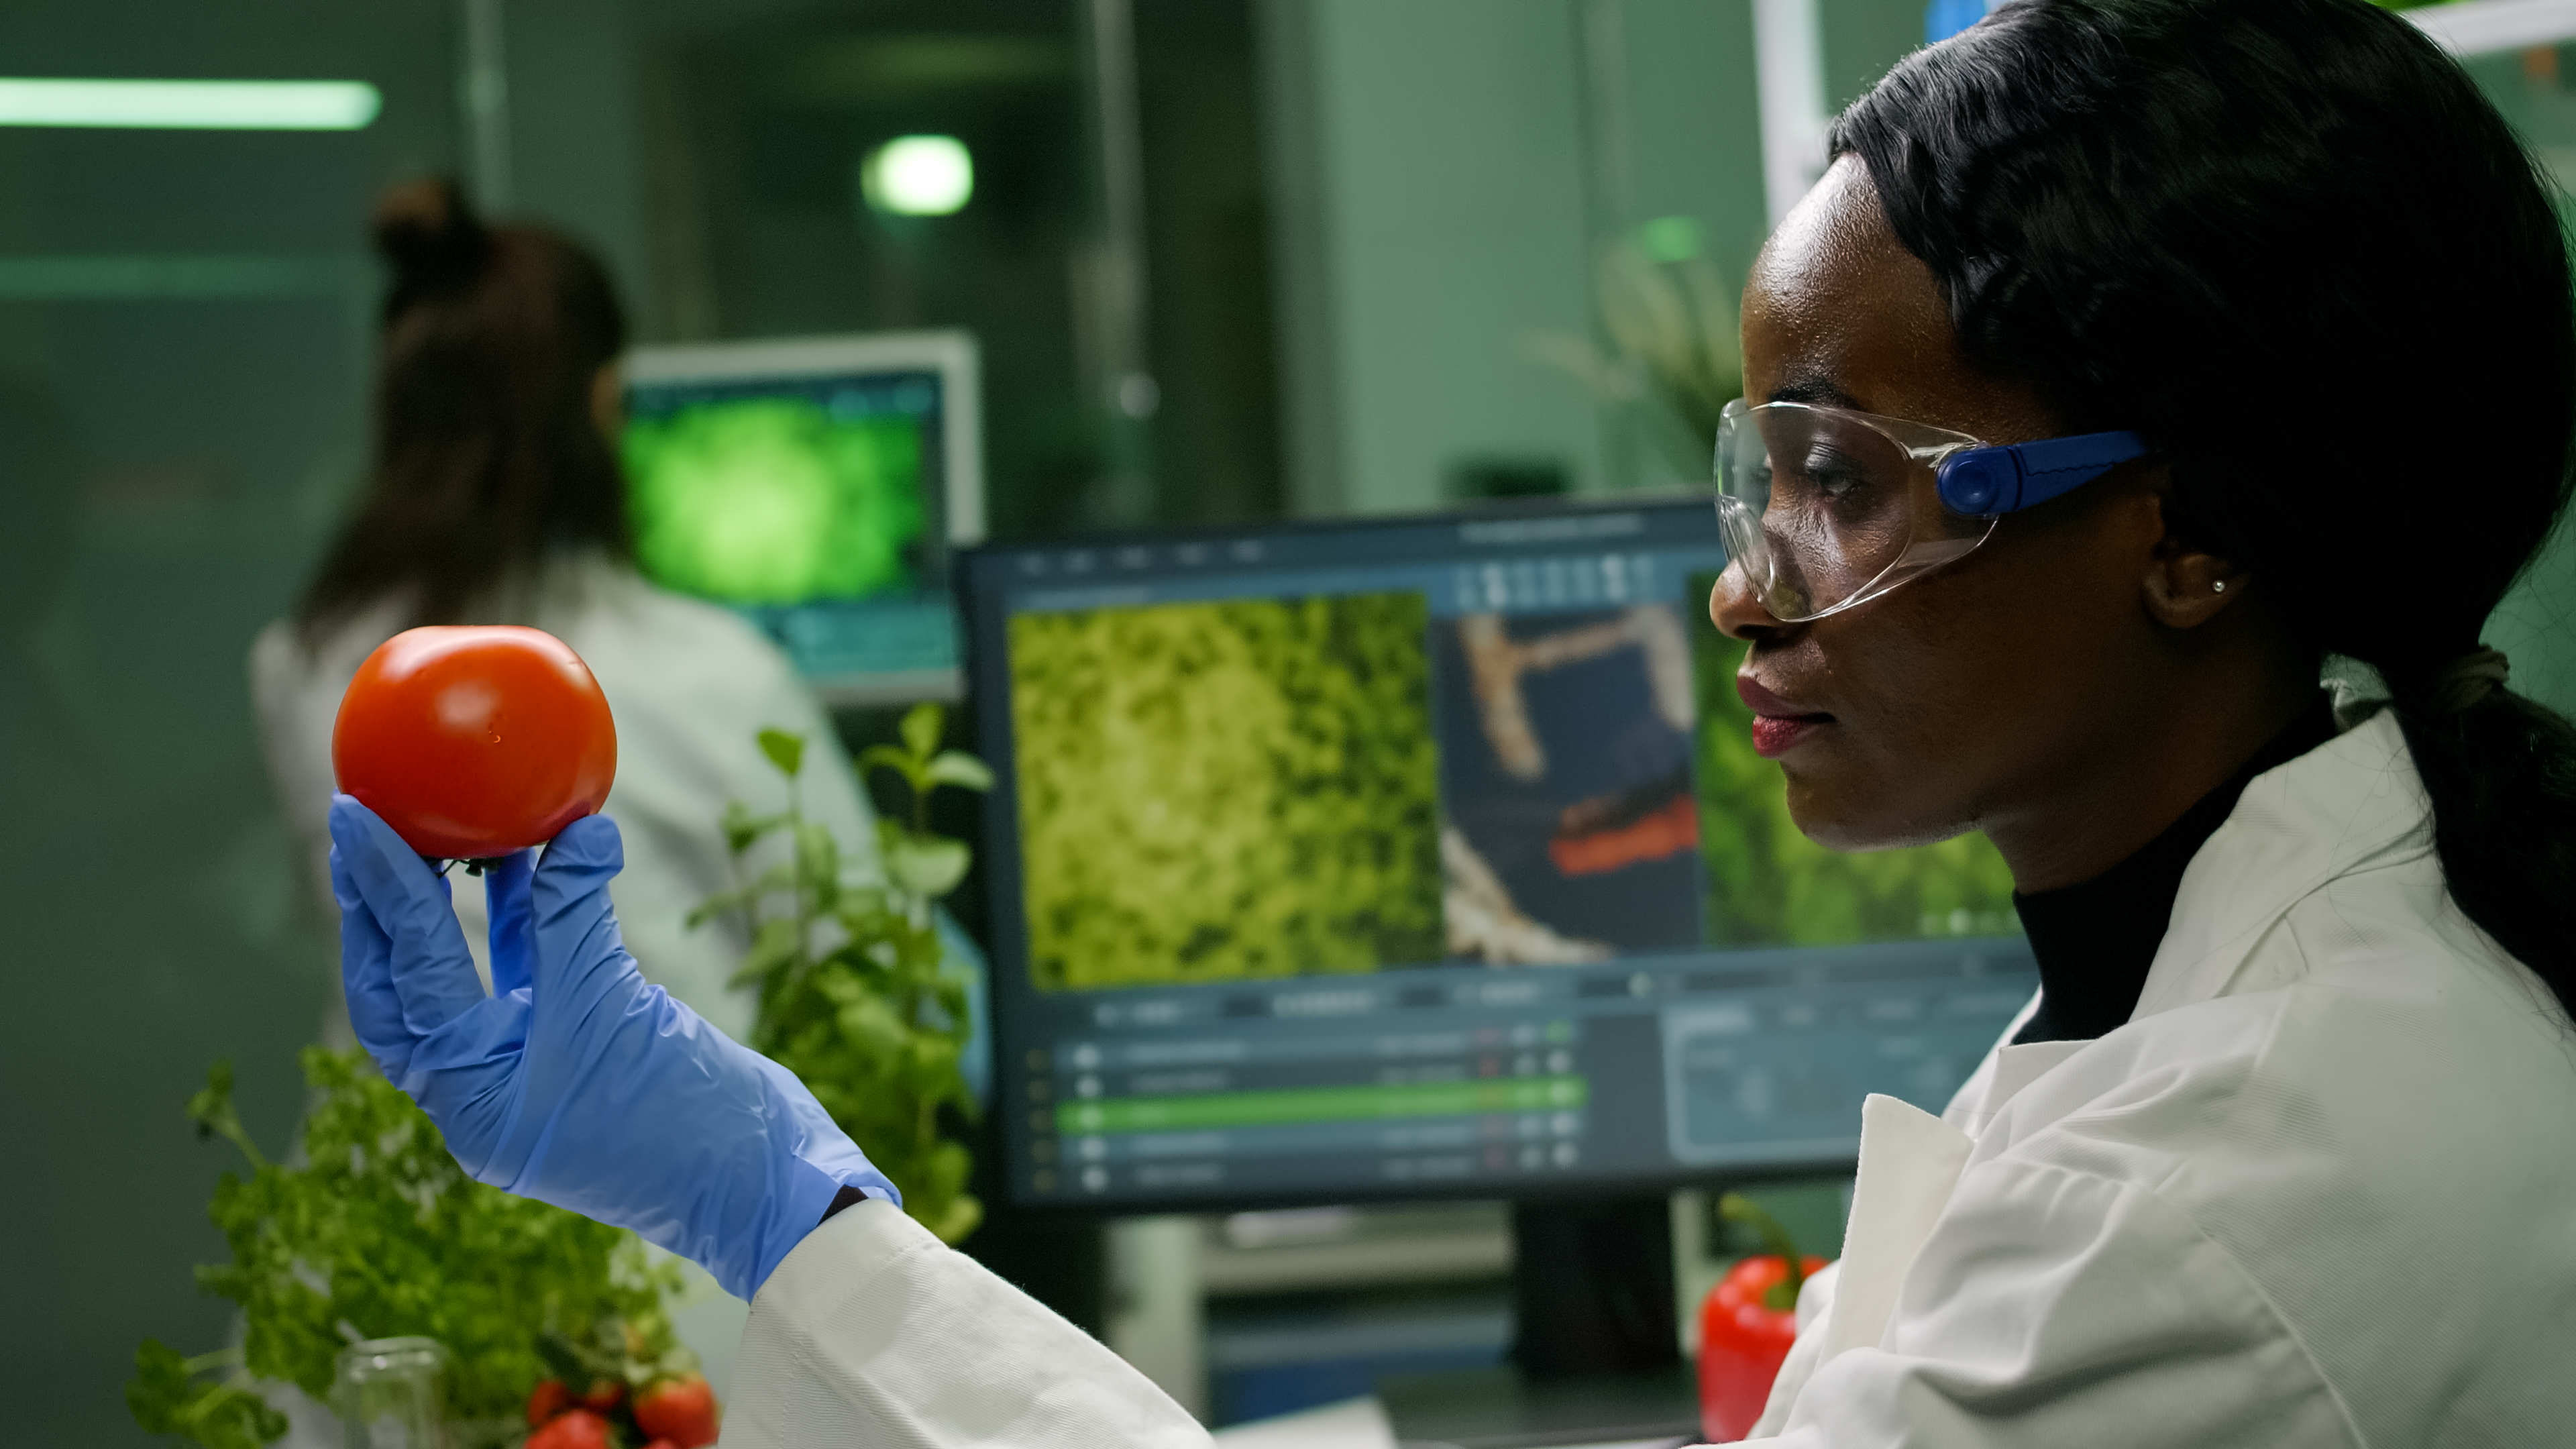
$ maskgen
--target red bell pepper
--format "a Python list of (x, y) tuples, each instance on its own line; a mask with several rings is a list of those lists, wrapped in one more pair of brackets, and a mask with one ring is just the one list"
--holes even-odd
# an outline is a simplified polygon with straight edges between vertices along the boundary
[(1772, 1252), (1743, 1257), (1711, 1291), (1701, 1305), (1698, 1373), (1703, 1432), (1712, 1444), (1745, 1438), (1763, 1410), (1776, 1375), (1796, 1335), (1795, 1303), (1805, 1278), (1826, 1265), (1826, 1259), (1799, 1254), (1785, 1231), (1766, 1213), (1741, 1195), (1729, 1193), (1719, 1203), (1723, 1217), (1752, 1226)]

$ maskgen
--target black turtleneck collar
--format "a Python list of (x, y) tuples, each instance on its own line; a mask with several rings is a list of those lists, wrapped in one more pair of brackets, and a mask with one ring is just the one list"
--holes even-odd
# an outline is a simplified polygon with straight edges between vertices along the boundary
[(2156, 953), (2167, 930), (2185, 867), (2234, 809), (2252, 779), (2329, 741), (2337, 732), (2329, 697), (2321, 692), (2314, 703), (2267, 743), (2230, 778), (2201, 799), (2149, 843), (2101, 875), (2077, 884), (2013, 898), (2037, 960), (2042, 984), (2041, 1005), (2013, 1039), (2017, 1043), (2093, 1039), (2126, 1024), (2135, 1009)]

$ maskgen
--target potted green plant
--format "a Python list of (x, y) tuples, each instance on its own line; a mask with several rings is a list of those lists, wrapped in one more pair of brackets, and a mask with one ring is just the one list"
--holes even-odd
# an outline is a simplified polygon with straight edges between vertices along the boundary
[(633, 1418), (633, 1404), (667, 1386), (698, 1382), (696, 1358), (676, 1339), (663, 1304), (681, 1282), (675, 1262), (655, 1259), (633, 1233), (479, 1183), (462, 1173), (429, 1118), (362, 1053), (315, 1048), (301, 1054), (311, 1101), (293, 1160), (270, 1159), (246, 1132), (233, 1101), (231, 1064), (217, 1063), (187, 1109), (203, 1136), (233, 1142), (250, 1171), (223, 1175), (209, 1209), (231, 1252), (231, 1262), (198, 1268), (200, 1287), (241, 1308), (242, 1345), (190, 1358), (156, 1339), (141, 1346), (126, 1400), (139, 1426), (217, 1449), (251, 1449), (284, 1436), (289, 1423), (261, 1394), (262, 1380), (290, 1384), (319, 1400), (331, 1396), (340, 1350), (357, 1341), (423, 1337), (446, 1349), (443, 1416), (454, 1448), (516, 1443), (529, 1432), (531, 1397), (542, 1383), (572, 1373), (603, 1419)]
[[(949, 1124), (973, 1119), (977, 1108), (960, 1067), (970, 1029), (966, 980), (950, 967), (933, 908), (963, 880), (972, 861), (968, 846), (930, 830), (929, 801), (941, 786), (988, 790), (991, 772), (971, 754), (940, 748), (945, 712), (925, 703), (904, 715), (899, 744), (870, 747), (857, 758), (861, 771), (893, 774), (910, 793), (908, 818), (878, 820), (877, 854), (883, 878), (856, 884), (847, 878), (843, 845), (801, 812), (797, 792), (807, 749), (804, 737), (776, 729), (760, 732), (759, 747), (785, 780), (784, 809), (762, 814), (736, 801), (723, 820), (737, 884), (692, 912), (692, 925), (728, 915), (738, 920), (751, 946), (735, 979), (753, 984), (759, 997), (751, 1046), (794, 1072), (850, 1137), (902, 1192), (906, 1211), (947, 1243), (963, 1240), (981, 1221), (981, 1205), (966, 1189), (973, 1159)], [(748, 857), (762, 842), (780, 835), (790, 844), (785, 857), (752, 874)]]

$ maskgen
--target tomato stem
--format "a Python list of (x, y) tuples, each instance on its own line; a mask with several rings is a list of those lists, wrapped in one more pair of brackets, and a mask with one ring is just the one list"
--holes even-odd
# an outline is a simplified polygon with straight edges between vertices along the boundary
[(1806, 1275), (1802, 1258), (1793, 1240), (1776, 1218), (1741, 1193), (1727, 1192), (1719, 1201), (1719, 1215), (1726, 1221), (1740, 1223), (1753, 1229), (1767, 1251), (1783, 1259), (1786, 1266), (1786, 1276), (1781, 1288), (1792, 1306)]

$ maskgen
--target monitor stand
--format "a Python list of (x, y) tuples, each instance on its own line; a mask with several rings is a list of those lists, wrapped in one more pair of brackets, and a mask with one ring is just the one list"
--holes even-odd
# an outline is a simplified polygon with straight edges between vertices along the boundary
[(1510, 1366), (1476, 1371), (1387, 1377), (1377, 1388), (1400, 1444), (1495, 1449), (1699, 1438), (1695, 1381), (1678, 1350), (1669, 1199), (1655, 1196), (1517, 1204), (1515, 1208), (1517, 1334)]

